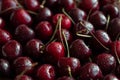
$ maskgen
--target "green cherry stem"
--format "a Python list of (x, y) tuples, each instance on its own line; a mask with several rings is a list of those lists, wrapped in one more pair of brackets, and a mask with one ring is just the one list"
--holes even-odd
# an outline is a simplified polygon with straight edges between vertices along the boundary
[(68, 66), (68, 72), (70, 77), (72, 77), (71, 68), (72, 67)]
[(110, 15), (108, 15), (107, 18), (106, 28), (105, 31), (109, 30), (108, 29), (109, 24), (110, 20)]

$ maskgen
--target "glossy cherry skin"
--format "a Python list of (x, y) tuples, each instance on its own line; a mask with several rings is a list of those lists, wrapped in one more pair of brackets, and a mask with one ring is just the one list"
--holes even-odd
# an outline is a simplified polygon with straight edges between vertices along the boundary
[(0, 75), (5, 76), (10, 76), (10, 70), (11, 72), (10, 64), (7, 60), (3, 59), (0, 59)]
[(39, 0), (24, 0), (24, 3), (27, 8), (28, 9), (32, 11), (38, 11), (40, 5), (38, 1)]
[(62, 77), (60, 77), (56, 80), (76, 80), (72, 77), (64, 76)]
[(28, 75), (32, 74), (33, 68), (34, 68), (32, 60), (28, 57), (19, 57), (15, 59), (13, 63), (14, 70), (16, 75), (20, 74), (24, 71), (26, 72), (23, 74), (30, 74)]
[(54, 25), (57, 25), (57, 23), (61, 15), (62, 20), (61, 18), (61, 27), (65, 29), (68, 29), (68, 31), (71, 27), (71, 21), (66, 15), (62, 14), (55, 14), (53, 17), (52, 21)]
[(22, 76), (18, 75), (17, 75), (14, 80), (33, 80), (30, 76), (26, 75), (20, 75)]
[(39, 38), (42, 40), (49, 40), (53, 33), (53, 28), (51, 23), (47, 21), (42, 21), (39, 23), (38, 24), (35, 28), (36, 34), (38, 37)]
[(109, 74), (105, 76), (104, 79), (105, 80), (120, 80), (113, 74)]
[(94, 12), (90, 15), (89, 20), (94, 26), (95, 29), (105, 29), (106, 24), (107, 20), (104, 14), (100, 11), (96, 11)]
[(87, 16), (85, 12), (82, 10), (78, 8), (74, 8), (70, 10), (69, 13), (69, 14), (73, 20), (74, 22), (75, 20), (75, 23), (79, 22), (81, 20), (86, 20)]
[(95, 11), (99, 9), (99, 4), (98, 0), (82, 0), (79, 2), (79, 6), (80, 8), (88, 13), (90, 10)]
[(102, 53), (98, 55), (95, 60), (96, 64), (98, 64), (98, 65), (102, 71), (104, 73), (102, 74), (107, 74), (113, 71), (116, 67), (116, 59), (114, 58), (115, 57), (110, 54), (106, 53)]
[(55, 80), (55, 77), (56, 73), (55, 75), (55, 70), (53, 66), (49, 64), (44, 64), (40, 66), (37, 71), (37, 76), (39, 80)]
[(19, 25), (24, 24), (30, 26), (31, 26), (32, 22), (32, 18), (31, 17), (27, 12), (28, 11), (23, 10), (25, 9), (19, 8), (15, 10), (11, 15), (10, 22), (11, 20), (12, 26), (13, 24), (15, 28), (16, 27)]
[(63, 43), (57, 42), (52, 42), (50, 43), (46, 46), (45, 51), (46, 55), (45, 53), (46, 57), (45, 55), (47, 62), (53, 63), (51, 64), (56, 64), (60, 58), (65, 56), (65, 50), (62, 44)]
[(4, 45), (5, 43), (12, 39), (12, 37), (10, 33), (8, 31), (0, 29), (0, 46)]
[(95, 80), (99, 79), (97, 80), (102, 79), (103, 75), (102, 76), (102, 72), (97, 64), (89, 62), (90, 63), (87, 63), (81, 68), (80, 73), (80, 79), (78, 80), (89, 80), (90, 79)]
[(15, 40), (11, 40), (9, 41), (4, 45), (3, 45), (2, 49), (2, 53), (3, 57), (4, 57), (9, 60), (13, 60), (20, 56), (21, 56), (22, 52), (22, 48), (20, 44), (20, 43)]
[(70, 55), (74, 57), (76, 57), (81, 60), (83, 60), (83, 61), (88, 59), (92, 53), (92, 52), (89, 47), (85, 44), (83, 40), (79, 39), (74, 40), (71, 44), (70, 47), (71, 54)]
[(0, 17), (0, 29), (3, 29), (5, 26), (5, 20), (4, 22), (3, 18)]
[(69, 76), (69, 68), (71, 71), (72, 76), (74, 76), (74, 77), (78, 75), (79, 75), (79, 73), (81, 66), (80, 61), (76, 58), (72, 57), (66, 58), (68, 57), (64, 57), (60, 58), (58, 62), (59, 74), (63, 76), (66, 76), (64, 75)]
[(19, 25), (15, 30), (15, 35), (16, 39), (22, 43), (25, 43), (30, 40), (34, 38), (35, 37), (35, 33), (34, 33), (33, 29), (29, 28), (28, 26), (23, 24), (24, 25)]
[(28, 41), (25, 47), (26, 55), (31, 57), (34, 58), (40, 58), (40, 56), (41, 56), (43, 51), (42, 48), (44, 44), (43, 44), (41, 40), (37, 39), (30, 39), (32, 40)]

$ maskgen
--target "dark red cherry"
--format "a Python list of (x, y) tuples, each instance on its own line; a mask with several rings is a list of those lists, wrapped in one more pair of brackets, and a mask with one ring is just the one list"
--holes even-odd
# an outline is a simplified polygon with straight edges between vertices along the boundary
[(53, 28), (51, 23), (47, 21), (42, 21), (39, 23), (38, 24), (35, 28), (36, 33), (37, 37), (41, 39), (42, 40), (47, 40), (51, 38), (49, 37), (51, 37), (53, 32)]
[(39, 0), (24, 0), (24, 3), (27, 8), (28, 9), (32, 11), (38, 11), (40, 5), (38, 1)]
[(3, 45), (2, 49), (2, 53), (3, 57), (7, 58), (5, 59), (13, 60), (18, 57), (21, 56), (22, 52), (22, 48), (20, 44), (21, 43), (19, 43), (15, 40), (11, 40), (9, 41), (4, 45)]
[(56, 80), (76, 80), (72, 77), (64, 76), (62, 77), (60, 77)]
[(79, 5), (80, 9), (81, 9), (87, 12), (87, 14), (90, 10), (94, 11), (99, 9), (99, 4), (98, 0), (80, 0)]
[(96, 64), (98, 64), (98, 65), (102, 71), (104, 73), (102, 74), (107, 74), (113, 71), (116, 67), (116, 59), (114, 58), (115, 57), (110, 54), (106, 53), (102, 53), (98, 55), (95, 60)]
[(50, 9), (46, 7), (42, 7), (44, 8), (40, 8), (39, 11), (38, 16), (37, 17), (38, 21), (51, 21), (52, 17), (52, 13)]
[(46, 55), (46, 60), (49, 60), (47, 61), (54, 64), (58, 63), (57, 62), (60, 58), (65, 56), (65, 50), (63, 44), (59, 42), (52, 42), (48, 44), (45, 49)]
[(45, 5), (50, 8), (55, 8), (57, 6), (58, 2), (58, 0), (46, 0), (46, 1)]
[(12, 39), (12, 36), (11, 35), (8, 31), (0, 29), (0, 46), (5, 44), (7, 42)]
[(10, 22), (11, 20), (12, 26), (13, 24), (16, 28), (18, 25), (24, 24), (30, 26), (31, 26), (32, 22), (32, 20), (31, 16), (27, 13), (28, 12), (21, 8), (17, 9), (11, 14)]
[(0, 17), (0, 29), (3, 29), (5, 26), (5, 20), (4, 22), (3, 18)]
[(55, 70), (53, 66), (49, 64), (44, 64), (40, 66), (37, 71), (37, 76), (39, 79), (40, 80), (55, 80), (55, 76), (56, 78), (55, 74), (56, 76), (55, 71)]
[(39, 59), (42, 54), (42, 52), (43, 44), (41, 40), (37, 39), (30, 39), (32, 40), (28, 41), (25, 47), (26, 55), (31, 57), (34, 58), (38, 58)]
[(14, 60), (13, 64), (14, 70), (16, 75), (21, 74), (23, 71), (24, 73), (25, 74), (32, 74), (33, 69), (34, 67), (33, 63), (31, 59), (27, 57), (18, 57), (18, 58)]
[(71, 21), (66, 15), (62, 14), (58, 14), (60, 13), (54, 15), (52, 20), (54, 25), (56, 25), (61, 15), (62, 20), (61, 18), (61, 27), (65, 29), (70, 29), (71, 27)]
[(84, 61), (88, 59), (92, 53), (90, 49), (85, 43), (84, 41), (80, 39), (75, 39), (77, 40), (74, 40), (70, 46), (71, 55), (70, 53), (71, 56), (79, 58), (79, 59)]
[(26, 75), (17, 75), (14, 80), (33, 80), (30, 76)]
[(100, 6), (103, 6), (108, 4), (112, 4), (117, 0), (99, 0)]
[(11, 71), (10, 67), (10, 63), (6, 60), (4, 59), (0, 59), (0, 75), (5, 76), (10, 76), (10, 71)]
[(25, 43), (30, 40), (34, 38), (35, 37), (35, 33), (34, 33), (33, 29), (29, 28), (27, 25), (21, 24), (23, 25), (19, 25), (15, 30), (15, 35), (16, 39), (22, 43)]
[(104, 8), (102, 10), (103, 12), (107, 17), (109, 14), (111, 19), (116, 18), (118, 17), (120, 13), (119, 12), (118, 6), (117, 8), (116, 6), (112, 4), (108, 4), (102, 7)]
[(72, 57), (66, 58), (68, 57), (64, 57), (60, 58), (58, 62), (59, 74), (63, 76), (66, 76), (64, 75), (69, 76), (70, 74), (68, 73), (71, 73), (73, 77), (74, 76), (78, 76), (79, 75), (80, 67), (81, 67), (80, 62), (77, 58)]
[(120, 80), (113, 74), (109, 74), (105, 76), (103, 80)]
[(87, 16), (85, 12), (82, 10), (78, 8), (74, 8), (70, 10), (69, 13), (69, 14), (73, 20), (74, 22), (75, 20), (75, 23), (79, 22), (81, 20), (86, 20)]
[(78, 80), (87, 80), (91, 79), (94, 80), (98, 80), (102, 78), (103, 77), (102, 72), (97, 64), (93, 63), (87, 63), (81, 68), (80, 73), (80, 79)]
[(107, 21), (107, 20), (104, 14), (100, 11), (96, 11), (92, 13), (89, 18), (89, 21), (93, 24), (95, 29), (105, 29), (105, 28)]

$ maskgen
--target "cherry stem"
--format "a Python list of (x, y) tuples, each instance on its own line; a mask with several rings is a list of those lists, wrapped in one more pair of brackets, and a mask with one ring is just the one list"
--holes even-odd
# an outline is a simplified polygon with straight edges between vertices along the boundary
[(44, 8), (44, 4), (46, 3), (46, 0), (43, 0), (40, 6), (42, 8)]
[(72, 77), (71, 68), (72, 67), (68, 66), (68, 72), (70, 77)]
[(86, 21), (88, 21), (91, 13), (92, 13), (93, 8), (91, 8), (88, 14)]
[(107, 32), (109, 24), (110, 20), (110, 15), (108, 15), (107, 18), (106, 29), (105, 29)]
[(64, 37), (67, 50), (67, 57), (70, 57), (70, 55), (68, 43), (64, 32), (62, 32), (63, 36)]
[(89, 56), (89, 61), (92, 62), (91, 56), (90, 58)]
[(82, 37), (91, 38), (93, 36), (81, 34), (80, 33), (76, 33), (76, 35)]
[(2, 14), (10, 10), (14, 9), (14, 7), (9, 7), (11, 8), (8, 8), (0, 12), (0, 14)]
[(118, 35), (117, 35), (115, 40), (120, 40), (119, 35), (120, 37), (120, 33), (119, 31)]
[[(96, 39), (98, 43), (104, 48), (109, 51), (109, 48), (108, 48), (101, 43), (92, 32), (89, 31), (90, 30), (86, 28), (90, 33), (95, 39), (95, 41)], [(85, 26), (81, 21), (80, 24), (84, 27)]]
[(23, 6), (17, 1), (19, 0), (14, 0), (18, 5), (19, 7), (23, 8)]
[(75, 24), (74, 20), (71, 18), (65, 10), (63, 7), (62, 12), (73, 22), (71, 23)]
[(115, 55), (117, 59), (118, 63), (119, 64), (120, 64), (120, 60), (118, 55), (117, 55), (116, 44), (117, 46), (116, 42), (114, 48), (115, 46), (115, 50), (113, 51), (115, 51)]
[(37, 16), (38, 14), (35, 12), (28, 10), (26, 11), (29, 13)]

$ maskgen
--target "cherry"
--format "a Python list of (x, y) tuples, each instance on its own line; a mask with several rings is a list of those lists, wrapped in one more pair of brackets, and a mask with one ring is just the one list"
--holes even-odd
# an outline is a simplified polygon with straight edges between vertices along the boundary
[(97, 80), (102, 79), (103, 75), (102, 76), (102, 72), (97, 64), (89, 62), (90, 63), (87, 63), (81, 68), (80, 73), (80, 80), (90, 80), (88, 79)]
[(69, 18), (63, 14), (58, 14), (54, 15), (52, 20), (54, 25), (57, 25), (57, 22), (60, 16), (62, 17), (61, 23), (61, 27), (65, 29), (70, 29), (71, 27), (71, 22)]
[(15, 10), (11, 15), (10, 22), (11, 20), (12, 26), (13, 24), (16, 28), (18, 25), (24, 24), (30, 26), (31, 26), (32, 22), (32, 18), (31, 17), (27, 12), (28, 11), (23, 10), (25, 9), (19, 8)]
[(17, 75), (14, 80), (33, 80), (30, 76), (26, 75)]
[(50, 8), (51, 8), (51, 9), (56, 7), (58, 3), (58, 0), (46, 0), (46, 1), (45, 5)]
[(53, 66), (49, 64), (44, 64), (40, 66), (37, 71), (37, 76), (39, 79), (40, 80), (55, 80), (55, 70)]
[(103, 6), (108, 4), (112, 4), (117, 0), (99, 0), (100, 6)]
[(104, 79), (105, 80), (120, 80), (113, 74), (109, 74), (105, 76)]
[(107, 21), (107, 20), (104, 14), (100, 11), (96, 11), (92, 13), (89, 18), (89, 21), (93, 24), (95, 29), (105, 29), (105, 28)]
[(24, 74), (30, 74), (28, 75), (32, 74), (34, 66), (32, 60), (28, 57), (18, 57), (18, 58), (14, 60), (13, 65), (15, 71), (15, 75), (16, 73), (17, 75), (23, 73), (24, 71)]
[(104, 8), (102, 9), (103, 13), (107, 16), (108, 15), (110, 15), (111, 19), (116, 18), (119, 16), (119, 10), (115, 5), (111, 4), (108, 4), (102, 7)]
[(8, 31), (0, 29), (0, 46), (4, 45), (6, 43), (10, 40), (12, 39), (12, 37), (10, 33)]
[(88, 59), (92, 53), (92, 52), (89, 47), (85, 44), (83, 40), (79, 39), (74, 40), (71, 44), (70, 47), (71, 55), (70, 53), (71, 56), (79, 58), (79, 59), (84, 61)]
[(5, 20), (4, 22), (3, 18), (0, 17), (0, 29), (3, 29), (5, 26)]
[(43, 44), (41, 40), (37, 39), (30, 39), (32, 40), (28, 41), (25, 47), (26, 55), (31, 57), (34, 58), (38, 58), (39, 59), (42, 54), (43, 51), (42, 50)]
[(90, 10), (94, 11), (99, 10), (99, 4), (98, 0), (82, 0), (79, 2), (79, 6), (80, 8), (88, 13)]
[(64, 76), (57, 79), (58, 80), (76, 80), (72, 77)]
[(63, 57), (59, 59), (58, 62), (59, 74), (65, 76), (63, 75), (69, 76), (71, 72), (72, 77), (73, 76), (75, 76), (79, 75), (80, 67), (81, 67), (80, 62), (77, 58), (71, 57), (66, 58), (68, 57)]
[(27, 8), (28, 9), (32, 11), (38, 11), (39, 7), (40, 4), (39, 4), (38, 0), (24, 0), (24, 3)]
[(65, 50), (63, 45), (61, 44), (63, 43), (57, 42), (52, 42), (50, 43), (46, 46), (45, 51), (46, 55), (45, 53), (46, 57), (46, 59), (47, 61), (45, 62), (49, 62), (53, 64), (57, 63), (60, 58), (65, 56)]
[(74, 22), (75, 20), (75, 23), (79, 22), (81, 20), (86, 20), (87, 16), (85, 12), (82, 10), (78, 8), (74, 8), (70, 10), (69, 13), (69, 14), (73, 20)]
[(5, 76), (10, 76), (10, 70), (11, 72), (10, 64), (7, 60), (3, 59), (0, 59), (0, 75)]
[(30, 40), (34, 38), (35, 36), (35, 34), (33, 30), (26, 25), (22, 24), (24, 25), (19, 25), (15, 30), (15, 35), (16, 39), (22, 43), (25, 43)]
[(4, 45), (3, 45), (2, 49), (2, 53), (3, 57), (4, 57), (9, 60), (13, 60), (20, 56), (21, 56), (22, 52), (22, 48), (20, 44), (21, 43), (19, 43), (15, 40), (11, 40), (9, 41)]
[(116, 61), (114, 57), (115, 56), (110, 55), (112, 54), (104, 53), (102, 53), (98, 55), (95, 60), (96, 64), (98, 64), (103, 73), (103, 74), (107, 74), (113, 71), (114, 69), (115, 71), (116, 65)]
[(53, 28), (51, 23), (47, 21), (42, 21), (39, 23), (38, 24), (35, 29), (36, 33), (36, 34), (38, 37), (39, 38), (42, 40), (46, 40), (50, 39), (51, 35), (52, 37), (53, 32)]

